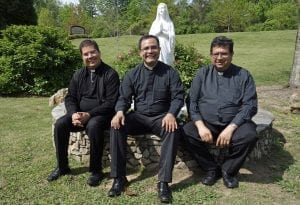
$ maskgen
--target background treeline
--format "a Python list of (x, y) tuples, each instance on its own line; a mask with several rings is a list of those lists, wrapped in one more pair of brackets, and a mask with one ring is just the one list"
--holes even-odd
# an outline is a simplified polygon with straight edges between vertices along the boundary
[[(117, 0), (113, 1), (99, 0), (79, 0), (79, 5), (70, 4), (65, 6), (57, 0), (0, 0), (0, 95), (51, 95), (57, 90), (67, 85), (73, 72), (81, 66), (81, 59), (77, 48), (75, 51), (68, 37), (69, 30), (71, 25), (79, 25), (86, 28), (87, 36), (95, 38), (131, 35), (138, 35), (147, 33), (156, 15), (156, 11), (159, 1), (147, 0)], [(166, 0), (170, 15), (174, 21), (176, 34), (183, 34), (248, 31), (296, 29), (297, 25), (297, 3), (291, 0), (210, 0), (176, 1)], [(175, 50), (175, 66), (179, 71), (185, 87), (188, 88), (195, 70), (200, 66), (207, 63), (207, 59), (194, 48), (188, 46), (184, 40), (182, 45), (177, 42)], [(140, 61), (136, 51), (123, 54), (121, 58), (117, 58), (113, 64), (121, 76)]]
[(57, 27), (62, 28), (67, 34), (71, 25), (79, 25), (85, 27), (88, 35), (94, 38), (123, 35), (136, 35), (147, 33), (156, 15), (156, 10), (158, 3), (162, 2), (167, 3), (170, 15), (175, 25), (176, 30), (176, 34), (187, 34), (217, 32), (257, 31), (295, 29), (297, 25), (298, 16), (297, 12), (299, 7), (296, 0), (174, 0), (157, 1), (153, 0), (80, 0), (78, 5), (71, 4), (67, 5), (63, 5), (59, 0), (0, 0), (0, 30), (11, 24), (36, 24), (44, 26)]

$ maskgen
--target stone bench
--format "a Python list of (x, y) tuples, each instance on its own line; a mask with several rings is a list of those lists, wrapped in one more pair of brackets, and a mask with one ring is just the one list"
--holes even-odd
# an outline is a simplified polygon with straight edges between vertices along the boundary
[[(161, 142), (160, 138), (152, 134), (144, 134), (146, 135), (134, 136), (128, 136), (127, 145), (128, 143), (127, 152), (127, 167), (131, 169), (138, 169), (141, 165), (150, 170), (156, 169), (158, 166), (160, 152)], [(253, 121), (257, 124), (258, 140), (256, 146), (249, 156), (247, 160), (259, 159), (264, 155), (269, 154), (272, 145), (275, 141), (274, 136), (272, 136), (272, 123), (274, 119), (273, 115), (269, 112), (260, 108), (258, 112), (253, 118)], [(90, 145), (88, 137), (84, 131), (80, 132), (75, 132), (70, 134), (69, 150), (69, 154), (76, 160), (86, 164), (89, 160), (89, 149)], [(175, 165), (175, 168), (184, 169), (192, 169), (198, 167), (197, 163), (192, 158), (188, 152), (180, 145), (178, 149)], [(104, 142), (105, 144), (103, 155), (103, 166), (109, 166), (110, 162), (109, 143), (109, 131), (106, 131)], [(61, 103), (52, 110), (53, 122), (61, 116), (65, 114), (65, 108), (63, 103)], [(224, 151), (215, 147), (211, 147), (211, 152), (217, 157), (219, 152)]]

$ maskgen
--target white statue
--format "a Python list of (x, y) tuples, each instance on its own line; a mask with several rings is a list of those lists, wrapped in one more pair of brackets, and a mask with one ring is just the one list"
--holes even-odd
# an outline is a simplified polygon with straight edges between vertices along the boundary
[(153, 22), (149, 32), (149, 34), (157, 36), (159, 38), (161, 50), (159, 60), (167, 64), (172, 66), (175, 60), (174, 54), (175, 44), (175, 31), (173, 23), (169, 16), (167, 5), (164, 3), (160, 3), (157, 8), (157, 13), (156, 18)]

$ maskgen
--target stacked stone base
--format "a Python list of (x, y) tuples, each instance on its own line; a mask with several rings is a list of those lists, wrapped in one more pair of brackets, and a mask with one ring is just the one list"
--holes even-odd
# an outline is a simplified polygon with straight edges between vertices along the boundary
[[(158, 167), (161, 144), (160, 138), (154, 135), (146, 134), (147, 135), (133, 136), (129, 136), (127, 142), (128, 145), (127, 150), (127, 164), (128, 168), (137, 169), (141, 166), (143, 166), (147, 169), (154, 169)], [(252, 119), (257, 125), (258, 141), (254, 149), (249, 156), (247, 160), (260, 159), (261, 157), (270, 153), (271, 147), (276, 140), (272, 134), (272, 123), (274, 119), (273, 115), (269, 112), (261, 109), (259, 109), (257, 114)], [(69, 150), (69, 154), (77, 160), (83, 163), (89, 163), (90, 145), (88, 137), (84, 131), (80, 132), (70, 134)], [(61, 89), (49, 99), (49, 105), (56, 105), (51, 112), (53, 119), (53, 125), (57, 119), (66, 114), (66, 109), (64, 103), (64, 98), (67, 92), (67, 89)], [(190, 169), (198, 167), (197, 163), (192, 159), (190, 155), (181, 144), (178, 149), (175, 165), (175, 168)], [(105, 144), (103, 155), (103, 166), (110, 166), (109, 138), (109, 134), (108, 130), (105, 134), (104, 144)], [(213, 153), (217, 160), (222, 160), (218, 158), (220, 152), (226, 152), (226, 150), (221, 149), (211, 146), (209, 150)], [(180, 119), (186, 119), (187, 115), (187, 111), (185, 107), (183, 107), (179, 116)], [(299, 102), (299, 98), (293, 97), (294, 100), (289, 102)]]
[[(127, 140), (127, 168), (132, 169), (138, 169), (142, 166), (148, 170), (155, 170), (158, 166), (161, 144), (162, 143), (159, 137), (151, 134), (144, 134), (146, 135), (129, 136)], [(272, 144), (274, 144), (275, 140), (272, 134), (272, 127), (270, 123), (268, 126), (258, 126), (257, 130), (258, 134), (258, 140), (256, 145), (254, 149), (249, 156), (247, 160), (254, 160), (259, 159), (263, 156), (269, 154), (271, 149)], [(84, 131), (81, 132), (71, 133), (69, 149), (69, 154), (77, 160), (83, 163), (89, 163), (89, 147), (90, 145), (88, 137)], [(193, 169), (198, 167), (198, 165), (192, 158), (188, 151), (180, 143), (178, 150), (175, 164), (175, 168), (182, 169)], [(108, 130), (105, 134), (105, 145), (103, 155), (103, 166), (110, 166), (109, 138), (109, 134)], [(221, 160), (218, 157), (220, 152), (226, 152), (226, 149), (221, 149), (211, 146), (210, 147), (210, 151), (213, 153), (217, 160)]]

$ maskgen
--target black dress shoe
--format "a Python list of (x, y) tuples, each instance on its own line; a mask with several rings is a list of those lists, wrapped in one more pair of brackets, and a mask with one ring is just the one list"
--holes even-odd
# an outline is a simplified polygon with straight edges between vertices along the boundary
[(118, 177), (114, 179), (112, 186), (108, 193), (108, 196), (111, 197), (115, 197), (121, 195), (122, 192), (125, 191), (125, 188), (128, 183), (127, 178), (124, 176), (120, 177)]
[(211, 186), (215, 184), (217, 181), (217, 180), (221, 178), (221, 172), (218, 170), (209, 170), (211, 171), (207, 171), (204, 177), (202, 178), (201, 183), (205, 185)]
[(56, 180), (61, 176), (71, 173), (71, 172), (70, 168), (66, 168), (64, 169), (60, 168), (56, 168), (47, 178), (47, 179), (49, 182), (52, 181)]
[(228, 188), (237, 188), (239, 185), (239, 183), (236, 177), (228, 175), (226, 172), (223, 172), (222, 175), (223, 175), (223, 179), (224, 185)]
[(170, 203), (172, 200), (172, 196), (171, 191), (169, 187), (167, 182), (158, 182), (157, 186), (158, 192), (158, 196), (161, 202), (164, 203)]
[(103, 173), (92, 173), (88, 179), (87, 182), (88, 185), (93, 186), (97, 186), (99, 185), (103, 175), (101, 174)]

